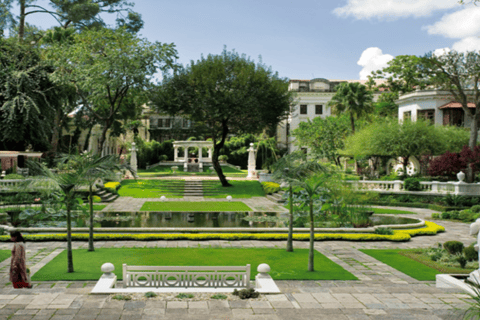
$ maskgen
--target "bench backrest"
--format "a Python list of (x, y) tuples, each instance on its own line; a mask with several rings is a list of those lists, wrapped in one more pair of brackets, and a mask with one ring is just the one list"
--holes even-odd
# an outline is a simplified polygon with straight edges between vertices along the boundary
[(186, 287), (184, 288), (195, 287), (228, 288), (249, 288), (250, 284), (250, 264), (243, 266), (142, 266), (128, 266), (123, 263), (123, 279), (124, 287)]

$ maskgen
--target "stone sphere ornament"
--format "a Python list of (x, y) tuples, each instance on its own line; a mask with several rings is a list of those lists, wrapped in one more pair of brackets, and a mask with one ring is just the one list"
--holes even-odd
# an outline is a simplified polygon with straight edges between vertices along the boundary
[(104, 263), (101, 267), (101, 271), (104, 273), (108, 274), (112, 273), (115, 269), (114, 265), (111, 263)]
[(165, 196), (161, 196), (160, 198), (162, 202), (166, 200), (166, 197)]
[(270, 272), (271, 270), (270, 266), (267, 264), (263, 263), (261, 264), (257, 267), (257, 271), (260, 273), (265, 274)]
[(229, 201), (232, 201), (232, 196), (229, 195), (225, 198)]

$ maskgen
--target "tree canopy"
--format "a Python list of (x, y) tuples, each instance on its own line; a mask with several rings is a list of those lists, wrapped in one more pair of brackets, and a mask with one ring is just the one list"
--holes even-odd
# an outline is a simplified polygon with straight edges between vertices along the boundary
[(332, 113), (335, 114), (347, 113), (350, 118), (350, 122), (352, 133), (355, 133), (355, 120), (365, 116), (373, 111), (373, 96), (371, 92), (367, 90), (367, 87), (357, 82), (342, 82), (336, 89), (337, 91), (328, 104), (332, 109)]
[(118, 120), (138, 117), (138, 107), (148, 101), (147, 91), (153, 86), (153, 76), (159, 71), (167, 71), (174, 66), (174, 61), (177, 57), (174, 44), (151, 43), (130, 33), (123, 28), (113, 30), (108, 29), (90, 30), (85, 30), (80, 33), (74, 33), (71, 41), (55, 42), (47, 48), (46, 56), (56, 68), (52, 76), (56, 83), (63, 85), (73, 85), (82, 107), (89, 117), (97, 120), (102, 126), (102, 134), (99, 140), (99, 150), (102, 150), (108, 129), (118, 127)]
[(434, 126), (425, 121), (419, 120), (415, 122), (407, 121), (400, 123), (395, 119), (384, 119), (386, 120), (376, 122), (362, 129), (354, 135), (346, 138), (344, 153), (348, 155), (353, 155), (358, 157), (375, 156), (389, 156), (395, 158), (402, 157), (405, 168), (411, 156), (432, 155), (438, 155), (448, 151), (455, 152), (460, 150), (468, 141), (468, 133), (465, 129), (452, 126)]
[(180, 69), (171, 76), (166, 78), (154, 93), (151, 100), (159, 112), (163, 112), (173, 115), (180, 115), (188, 117), (195, 122), (202, 122), (207, 128), (207, 134), (214, 141), (214, 151), (212, 157), (213, 165), (223, 186), (229, 186), (218, 161), (219, 152), (229, 134), (255, 133), (267, 128), (274, 130), (279, 121), (287, 116), (293, 101), (292, 93), (288, 91), (288, 81), (281, 78), (269, 68), (260, 63), (256, 63), (245, 56), (237, 53), (224, 50), (221, 55), (209, 55)]

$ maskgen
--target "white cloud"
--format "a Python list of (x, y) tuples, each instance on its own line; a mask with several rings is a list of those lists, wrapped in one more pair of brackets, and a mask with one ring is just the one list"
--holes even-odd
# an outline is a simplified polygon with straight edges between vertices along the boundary
[(453, 44), (452, 49), (458, 51), (458, 52), (475, 51), (480, 51), (480, 37), (467, 37)]
[(446, 54), (451, 51), (451, 49), (447, 47), (443, 48), (437, 49), (433, 51), (433, 55), (438, 56), (436, 57)]
[(376, 71), (388, 66), (388, 62), (394, 58), (393, 56), (388, 54), (384, 54), (380, 48), (376, 47), (370, 47), (363, 51), (360, 58), (357, 63), (359, 65), (363, 67), (359, 74), (361, 80), (368, 80), (367, 76), (369, 76), (372, 71)]
[(374, 18), (390, 20), (395, 20), (402, 17), (407, 17), (411, 16), (416, 17), (426, 16), (437, 10), (444, 10), (453, 8), (459, 6), (458, 2), (454, 0), (347, 0), (347, 4), (345, 6), (334, 9), (333, 13), (339, 16), (345, 17), (352, 16), (358, 19), (369, 19)]
[(436, 34), (451, 38), (465, 38), (480, 35), (480, 6), (468, 6), (464, 9), (456, 12), (444, 15), (441, 20), (433, 24), (425, 27), (429, 34)]

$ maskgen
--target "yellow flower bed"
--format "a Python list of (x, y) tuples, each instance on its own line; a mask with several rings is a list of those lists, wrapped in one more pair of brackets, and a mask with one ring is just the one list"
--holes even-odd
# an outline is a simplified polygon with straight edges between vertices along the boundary
[[(277, 240), (287, 240), (288, 234), (269, 234), (225, 233), (211, 233), (205, 234), (197, 233), (189, 234), (94, 234), (94, 239), (98, 241), (119, 240), (135, 240), (139, 241), (154, 240), (195, 240), (199, 241), (204, 240), (268, 240), (272, 241)], [(434, 235), (439, 232), (444, 232), (445, 228), (432, 222), (426, 221), (426, 227), (417, 229), (405, 230), (396, 230), (393, 235), (383, 235), (370, 233), (366, 234), (339, 234), (321, 233), (315, 234), (315, 241), (341, 240), (354, 241), (408, 241), (411, 237), (421, 235)], [(37, 234), (35, 235), (25, 235), (24, 238), (29, 241), (66, 241), (66, 234)], [(88, 234), (72, 234), (72, 240), (79, 241), (88, 241)], [(300, 241), (309, 241), (309, 233), (305, 234), (294, 234), (292, 239)], [(10, 236), (0, 236), (0, 241), (10, 241)]]
[(108, 182), (104, 184), (105, 189), (106, 188), (108, 188), (112, 189), (117, 190), (119, 189), (121, 185), (120, 182)]

